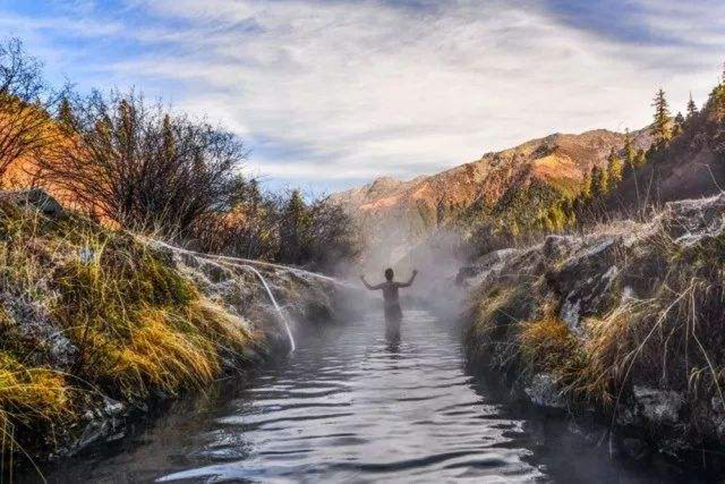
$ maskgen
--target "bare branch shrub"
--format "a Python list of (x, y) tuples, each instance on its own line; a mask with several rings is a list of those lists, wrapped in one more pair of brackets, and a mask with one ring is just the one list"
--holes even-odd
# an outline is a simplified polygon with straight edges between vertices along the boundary
[(23, 159), (33, 159), (39, 156), (44, 148), (57, 141), (61, 134), (52, 121), (50, 114), (63, 94), (53, 93), (48, 87), (42, 77), (42, 63), (37, 59), (27, 54), (21, 41), (14, 37), (0, 44), (0, 178), (3, 178), (13, 164)]
[(203, 121), (196, 121), (184, 115), (172, 114), (160, 104), (148, 104), (142, 96), (131, 90), (127, 93), (113, 92), (107, 96), (97, 92), (73, 102), (72, 116), (67, 116), (68, 134), (64, 142), (55, 144), (50, 152), (40, 160), (40, 180), (47, 185), (56, 187), (68, 195), (73, 205), (127, 228), (143, 231), (158, 231), (167, 236), (184, 236), (195, 222), (212, 213), (224, 210), (233, 205), (242, 182), (239, 170), (246, 159), (247, 152), (242, 143), (231, 133)]

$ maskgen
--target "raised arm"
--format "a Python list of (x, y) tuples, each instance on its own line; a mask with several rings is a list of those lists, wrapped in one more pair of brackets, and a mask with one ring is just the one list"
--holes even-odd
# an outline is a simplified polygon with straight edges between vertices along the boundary
[(382, 289), (383, 285), (383, 284), (374, 285), (374, 286), (369, 284), (366, 280), (364, 275), (361, 275), (360, 278), (363, 283), (368, 290), (377, 290)]
[(406, 288), (406, 287), (410, 287), (413, 283), (417, 275), (417, 270), (413, 270), (412, 274), (410, 278), (407, 282), (403, 283), (399, 283), (399, 287)]

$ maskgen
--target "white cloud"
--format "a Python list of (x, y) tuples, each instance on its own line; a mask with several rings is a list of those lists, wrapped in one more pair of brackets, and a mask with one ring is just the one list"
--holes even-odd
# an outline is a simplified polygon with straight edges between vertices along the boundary
[[(98, 62), (93, 68), (102, 73), (134, 79), (140, 87), (182, 80), (182, 86), (172, 93), (175, 104), (219, 118), (252, 142), (254, 163), (270, 176), (318, 181), (372, 177), (388, 173), (405, 178), (472, 160), (484, 153), (556, 131), (573, 132), (600, 127), (613, 129), (638, 128), (650, 120), (649, 98), (660, 84), (670, 91), (673, 104), (683, 106), (690, 88), (702, 100), (717, 73), (717, 51), (686, 44), (685, 40), (699, 40), (701, 45), (723, 45), (722, 16), (692, 7), (684, 13), (673, 3), (643, 0), (637, 22), (649, 29), (663, 28), (680, 43), (635, 45), (573, 27), (535, 1), (474, 1), (440, 2), (431, 8), (413, 9), (378, 1), (324, 2), (309, 0), (206, 0), (133, 0), (134, 7), (154, 18), (141, 25), (125, 25), (123, 34), (151, 47), (126, 54), (122, 61)], [(168, 27), (170, 20), (182, 24), (184, 29)], [(160, 43), (174, 50), (156, 50)], [(700, 23), (698, 31), (688, 30)]]

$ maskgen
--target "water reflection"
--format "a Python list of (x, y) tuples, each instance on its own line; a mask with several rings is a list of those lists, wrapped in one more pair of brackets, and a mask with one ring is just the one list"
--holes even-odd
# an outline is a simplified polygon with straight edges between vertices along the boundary
[(393, 354), (397, 354), (400, 352), (401, 336), (400, 328), (398, 327), (393, 328), (387, 327), (386, 329), (385, 336), (387, 344), (386, 348), (389, 353)]

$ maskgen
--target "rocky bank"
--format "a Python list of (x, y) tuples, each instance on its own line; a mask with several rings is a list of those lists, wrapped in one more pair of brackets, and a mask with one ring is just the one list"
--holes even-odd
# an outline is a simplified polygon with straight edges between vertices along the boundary
[(695, 448), (716, 448), (725, 444), (725, 410), (722, 390), (725, 379), (725, 280), (725, 194), (710, 198), (670, 203), (658, 214), (643, 222), (621, 222), (603, 225), (586, 234), (551, 235), (538, 245), (489, 253), (461, 271), (459, 278), (470, 290), (466, 343), (472, 365), (502, 371), (522, 396), (537, 406), (568, 412), (576, 416), (592, 416), (621, 437), (633, 456), (648, 452), (677, 453)]

